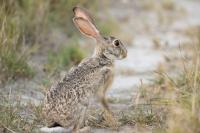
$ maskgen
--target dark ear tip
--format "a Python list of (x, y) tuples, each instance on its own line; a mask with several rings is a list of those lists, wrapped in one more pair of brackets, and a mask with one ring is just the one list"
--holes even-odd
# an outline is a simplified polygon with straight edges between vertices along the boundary
[(75, 14), (75, 10), (79, 7), (78, 6), (74, 6), (76, 7), (72, 7), (74, 8), (72, 9)]
[(75, 11), (79, 8), (80, 9), (82, 7), (78, 6), (74, 6), (76, 7), (72, 7), (74, 8), (72, 9), (75, 14)]

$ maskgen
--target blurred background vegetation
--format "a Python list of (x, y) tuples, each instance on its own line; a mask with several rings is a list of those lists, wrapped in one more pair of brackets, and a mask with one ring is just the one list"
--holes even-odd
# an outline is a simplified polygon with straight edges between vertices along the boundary
[[(55, 72), (58, 69), (62, 69), (68, 66), (79, 63), (82, 58), (84, 57), (85, 53), (79, 49), (79, 41), (76, 41), (80, 35), (78, 32), (74, 33), (76, 30), (72, 22), (72, 6), (80, 5), (89, 9), (93, 11), (97, 10), (97, 5), (98, 1), (82, 0), (16, 0), (1, 0), (0, 3), (0, 69), (0, 80), (2, 83), (7, 80), (19, 78), (24, 77), (30, 78), (34, 76), (34, 69), (30, 66), (28, 62), (31, 56), (32, 55), (40, 53), (42, 55), (47, 57), (48, 62), (44, 66), (45, 71)], [(110, 18), (108, 23), (102, 22), (97, 24), (102, 28), (102, 32), (108, 34), (112, 29), (108, 26), (114, 23)], [(53, 36), (51, 34), (54, 30), (59, 32), (64, 37), (60, 39), (67, 41), (66, 42), (52, 41), (50, 38)], [(65, 37), (67, 39), (62, 39)]]

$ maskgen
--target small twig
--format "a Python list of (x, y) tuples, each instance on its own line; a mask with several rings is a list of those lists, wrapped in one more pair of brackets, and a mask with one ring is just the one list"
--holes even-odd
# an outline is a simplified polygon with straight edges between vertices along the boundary
[(12, 133), (18, 133), (14, 131), (5, 126), (6, 125), (0, 124), (4, 127), (3, 128), (11, 132)]
[(17, 133), (16, 132), (6, 127), (3, 128), (7, 128), (5, 129), (13, 133)]

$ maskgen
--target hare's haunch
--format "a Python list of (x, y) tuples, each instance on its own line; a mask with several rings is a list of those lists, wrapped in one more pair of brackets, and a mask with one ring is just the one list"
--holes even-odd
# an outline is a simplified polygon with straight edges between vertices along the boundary
[(109, 112), (109, 107), (105, 99), (105, 95), (107, 90), (112, 83), (114, 75), (113, 69), (114, 65), (114, 60), (119, 59), (124, 59), (127, 55), (127, 51), (125, 47), (120, 40), (115, 38), (111, 36), (107, 37), (103, 37), (95, 25), (93, 20), (89, 14), (85, 9), (78, 7), (73, 8), (74, 16), (73, 20), (75, 24), (79, 31), (85, 35), (96, 39), (97, 44), (94, 52), (93, 56), (85, 59), (77, 66), (70, 70), (66, 76), (54, 85), (47, 91), (45, 99), (44, 104), (43, 112), (47, 121), (48, 126), (57, 125), (64, 127), (72, 127), (74, 131), (78, 131), (81, 126), (82, 128), (87, 108), (91, 98), (93, 95), (97, 96), (105, 109)]

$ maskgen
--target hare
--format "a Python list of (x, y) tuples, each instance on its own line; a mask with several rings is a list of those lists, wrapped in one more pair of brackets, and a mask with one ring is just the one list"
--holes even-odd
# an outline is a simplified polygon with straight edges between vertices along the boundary
[(122, 42), (118, 39), (112, 36), (106, 37), (102, 36), (97, 28), (94, 23), (94, 21), (86, 10), (80, 7), (74, 7), (73, 9), (74, 15), (73, 22), (80, 32), (86, 36), (94, 38), (97, 42), (95, 50), (93, 56), (85, 59), (77, 66), (71, 69), (66, 76), (54, 85), (47, 91), (46, 96), (44, 102), (43, 112), (47, 121), (49, 127), (64, 127), (71, 128), (72, 132), (79, 132), (79, 130), (83, 125), (86, 113), (90, 100), (93, 95), (97, 96), (103, 106), (105, 110), (110, 111), (109, 107), (106, 101), (105, 96), (107, 90), (112, 83), (114, 75), (114, 60), (119, 59), (124, 59), (127, 55), (127, 51), (125, 47)]

